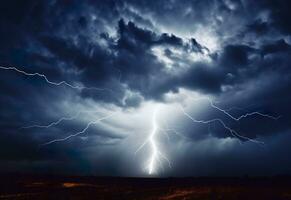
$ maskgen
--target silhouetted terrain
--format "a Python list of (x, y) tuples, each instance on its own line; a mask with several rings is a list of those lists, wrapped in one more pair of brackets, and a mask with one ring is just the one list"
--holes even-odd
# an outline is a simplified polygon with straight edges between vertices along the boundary
[(163, 179), (153, 178), (123, 178), (101, 177), (68, 177), (46, 176), (17, 176), (1, 176), (0, 185), (0, 199), (91, 199), (124, 199), (128, 200), (135, 199), (139, 200), (146, 199), (174, 200), (177, 199), (197, 199), (201, 200), (206, 199), (259, 199), (274, 199), (278, 200), (283, 199), (291, 199), (291, 179), (288, 177), (277, 177), (267, 178), (263, 177), (257, 178), (206, 178), (167, 178)]

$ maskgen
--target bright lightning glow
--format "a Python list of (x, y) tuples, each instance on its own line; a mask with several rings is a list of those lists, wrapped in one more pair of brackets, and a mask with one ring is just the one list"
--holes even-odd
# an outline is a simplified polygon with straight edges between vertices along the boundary
[(155, 140), (155, 136), (158, 130), (158, 126), (156, 121), (156, 117), (158, 110), (158, 108), (157, 107), (154, 111), (153, 115), (152, 124), (152, 129), (151, 133), (149, 137), (149, 142), (152, 150), (150, 159), (148, 169), (148, 173), (151, 174), (152, 174), (155, 168), (157, 156), (158, 156), (158, 152), (157, 145)]
[(162, 166), (161, 158), (165, 160), (168, 164), (170, 168), (171, 166), (171, 164), (169, 160), (161, 151), (159, 147), (159, 144), (156, 137), (160, 130), (162, 131), (166, 131), (165, 130), (160, 128), (157, 121), (157, 116), (159, 112), (159, 108), (160, 107), (156, 106), (153, 112), (152, 117), (152, 129), (147, 139), (136, 151), (135, 153), (136, 153), (142, 149), (146, 144), (148, 144), (150, 148), (150, 156), (148, 161), (146, 165), (146, 169), (147, 169), (149, 175), (151, 175), (157, 172), (157, 163), (161, 164), (160, 165), (161, 168)]

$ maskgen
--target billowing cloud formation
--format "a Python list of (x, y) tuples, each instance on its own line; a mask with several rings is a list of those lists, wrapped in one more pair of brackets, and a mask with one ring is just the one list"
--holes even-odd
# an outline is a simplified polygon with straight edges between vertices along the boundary
[[(228, 125), (249, 138), (262, 140), (270, 144), (270, 156), (279, 155), (278, 160), (288, 155), (288, 143), (281, 138), (288, 138), (291, 123), (290, 108), (291, 62), (290, 13), (286, 1), (235, 1), (231, 0), (187, 1), (81, 1), (66, 0), (40, 1), (28, 0), (19, 2), (12, 0), (2, 4), (0, 8), (0, 65), (4, 67), (15, 67), (29, 73), (40, 72), (53, 82), (65, 81), (80, 87), (102, 88), (104, 90), (74, 89), (63, 86), (53, 86), (45, 82), (42, 77), (29, 77), (12, 70), (1, 70), (0, 77), (1, 101), (0, 171), (30, 171), (35, 167), (39, 172), (78, 173), (112, 175), (141, 175), (142, 156), (135, 157), (133, 153), (146, 135), (140, 134), (150, 128), (149, 113), (149, 104), (157, 104), (170, 105), (183, 104), (190, 114), (201, 120), (207, 120), (219, 117)], [(175, 109), (171, 114), (162, 116), (172, 127), (178, 127), (179, 134), (166, 140), (161, 145), (177, 165), (165, 171), (163, 175), (189, 175), (228, 174), (231, 162), (225, 157), (231, 157), (234, 162), (238, 162), (235, 155), (244, 157), (242, 162), (255, 162), (257, 156), (275, 164), (262, 171), (254, 165), (247, 168), (255, 174), (289, 173), (291, 168), (276, 170), (277, 165), (291, 166), (289, 161), (270, 160), (247, 141), (243, 141), (244, 147), (237, 146), (235, 137), (227, 132), (220, 124), (214, 123), (208, 126), (193, 123)], [(251, 116), (243, 119), (238, 123), (211, 106), (209, 101), (191, 99), (193, 93), (213, 98), (219, 107), (226, 109), (235, 116), (254, 111), (281, 117), (278, 121), (260, 116)], [(88, 122), (116, 112), (123, 114), (105, 120), (88, 129), (86, 133), (70, 139), (69, 142), (61, 142), (39, 149), (39, 145), (57, 138), (64, 138), (83, 129)], [(48, 124), (63, 117), (68, 118), (75, 116), (72, 120), (63, 120), (60, 124), (47, 128), (18, 129), (21, 127), (36, 124)], [(222, 171), (215, 171), (200, 165), (210, 165), (219, 159)], [(231, 174), (249, 173), (238, 166)], [(192, 158), (197, 165), (192, 168), (184, 165)], [(131, 173), (126, 168), (129, 164)]]

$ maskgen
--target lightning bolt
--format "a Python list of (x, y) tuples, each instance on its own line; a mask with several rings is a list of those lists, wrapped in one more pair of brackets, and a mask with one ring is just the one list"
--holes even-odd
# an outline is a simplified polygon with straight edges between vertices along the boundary
[(68, 117), (62, 117), (57, 120), (50, 123), (46, 125), (41, 125), (37, 124), (28, 126), (20, 127), (20, 129), (24, 129), (37, 128), (45, 128), (47, 129), (58, 125), (62, 123), (60, 122), (67, 121), (71, 121), (79, 118), (79, 116), (83, 113), (100, 113), (97, 111), (81, 111), (76, 114), (72, 116)]
[[(65, 121), (69, 121), (77, 119), (82, 113), (98, 113), (98, 111), (92, 111), (94, 112), (88, 111), (80, 111), (82, 112), (78, 112), (76, 115), (69, 117), (63, 117), (57, 120), (46, 125), (34, 125), (21, 127), (20, 129), (40, 128), (44, 128), (47, 129), (60, 124), (61, 122)], [(78, 132), (70, 135), (64, 138), (56, 139), (53, 140), (40, 145), (41, 146), (43, 146), (58, 142), (65, 141), (73, 137), (75, 137), (81, 134), (84, 134), (88, 129), (91, 126), (101, 122), (102, 121), (109, 118), (115, 114), (116, 114), (116, 112), (114, 113), (109, 115), (101, 118), (96, 121), (90, 121), (85, 127), (85, 128)]]
[[(224, 121), (220, 118), (216, 118), (208, 120), (200, 120), (196, 119), (188, 113), (185, 110), (180, 104), (179, 106), (183, 114), (188, 118), (195, 123), (207, 124), (208, 125), (212, 123), (218, 122), (220, 124), (234, 137), (237, 138), (240, 143), (241, 143), (241, 140), (245, 140), (259, 144), (265, 145), (264, 144), (264, 142), (254, 139), (248, 137), (240, 134), (237, 131), (226, 125)], [(206, 99), (209, 102), (210, 106), (216, 110), (220, 111), (228, 117), (236, 122), (240, 121), (241, 119), (246, 118), (252, 116), (259, 116), (272, 119), (273, 120), (277, 120), (282, 116), (277, 116), (277, 117), (259, 112), (258, 111), (250, 112), (243, 114), (237, 117), (236, 117), (231, 114), (226, 110), (219, 107), (215, 105), (211, 99), (203, 97), (204, 98), (199, 98), (194, 100)], [(243, 110), (240, 108), (239, 108), (239, 109)]]
[(101, 122), (102, 121), (107, 119), (111, 117), (117, 113), (118, 112), (114, 112), (114, 113), (108, 115), (98, 119), (99, 120), (94, 121), (90, 121), (81, 131), (77, 132), (66, 137), (52, 140), (43, 144), (40, 145), (43, 146), (51, 144), (58, 142), (60, 142), (68, 140), (73, 137), (75, 137), (85, 133), (88, 129), (89, 128), (93, 125), (95, 125)]
[(152, 130), (149, 137), (149, 141), (151, 148), (152, 152), (151, 155), (149, 162), (148, 169), (148, 173), (151, 174), (152, 174), (155, 167), (155, 163), (159, 152), (159, 150), (156, 143), (155, 138), (155, 136), (158, 130), (158, 126), (156, 121), (156, 117), (158, 110), (158, 108), (156, 108), (153, 114), (152, 125)]
[(159, 148), (159, 144), (156, 137), (159, 132), (159, 130), (164, 130), (160, 128), (157, 122), (157, 116), (159, 111), (159, 107), (158, 106), (154, 109), (152, 117), (152, 129), (147, 139), (136, 151), (135, 154), (139, 151), (147, 144), (149, 145), (151, 152), (150, 151), (150, 156), (146, 165), (147, 165), (146, 168), (148, 170), (148, 174), (151, 175), (157, 172), (157, 163), (161, 164), (160, 165), (161, 168), (162, 166), (161, 158), (165, 160), (168, 164), (170, 168), (171, 166), (171, 164), (168, 158), (162, 153), (161, 152)]
[(56, 121), (52, 122), (47, 125), (38, 125), (38, 124), (27, 126), (22, 127), (19, 129), (23, 129), (38, 128), (49, 128), (57, 125), (64, 121), (70, 121), (78, 118), (81, 113), (80, 111), (79, 113), (71, 117), (63, 117), (59, 119)]
[(33, 76), (41, 77), (47, 83), (54, 86), (60, 86), (64, 85), (73, 89), (83, 90), (87, 90), (104, 91), (108, 91), (112, 93), (113, 91), (112, 89), (106, 88), (89, 87), (73, 85), (65, 81), (56, 82), (49, 80), (45, 74), (37, 73), (39, 72), (30, 73), (19, 69), (15, 67), (10, 67), (0, 66), (0, 69), (7, 70), (12, 70), (22, 74), (26, 76), (35, 77)]
[[(222, 112), (226, 115), (232, 119), (236, 121), (238, 121), (242, 119), (250, 116), (257, 115), (268, 118), (275, 120), (277, 120), (282, 116), (277, 116), (277, 117), (270, 115), (266, 114), (256, 111), (244, 114), (238, 117), (235, 117), (225, 110), (216, 106), (211, 99), (207, 98), (206, 98), (210, 103), (211, 107), (217, 110)], [(241, 110), (243, 109), (241, 108), (240, 108)]]

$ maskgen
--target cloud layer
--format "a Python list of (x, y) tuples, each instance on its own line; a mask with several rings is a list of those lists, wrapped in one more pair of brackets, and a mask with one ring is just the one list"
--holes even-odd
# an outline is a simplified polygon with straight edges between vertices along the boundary
[[(291, 119), (290, 110), (291, 60), (291, 34), (290, 14), (287, 1), (254, 1), (246, 0), (236, 1), (228, 0), (186, 1), (85, 1), (63, 0), (39, 1), (29, 0), (21, 1), (11, 0), (3, 3), (0, 8), (0, 65), (4, 67), (15, 67), (29, 73), (43, 73), (50, 80), (56, 82), (64, 81), (80, 87), (104, 88), (98, 91), (90, 89), (75, 89), (47, 84), (42, 77), (29, 77), (11, 70), (1, 70), (0, 77), (1, 126), (0, 143), (1, 148), (0, 161), (2, 171), (21, 171), (28, 172), (35, 168), (37, 172), (137, 176), (142, 175), (142, 165), (146, 151), (137, 156), (132, 155), (146, 135), (141, 133), (151, 128), (150, 119), (150, 105), (159, 104), (168, 106), (180, 104), (192, 115), (201, 120), (208, 120), (219, 117), (229, 126), (249, 138), (262, 140), (268, 143), (266, 152), (244, 140), (242, 147), (238, 145), (237, 140), (219, 124), (203, 125), (193, 123), (178, 110), (168, 108), (166, 112), (174, 111), (161, 117), (178, 130), (181, 135), (170, 135), (169, 141), (161, 136), (161, 144), (175, 167), (165, 170), (161, 175), (240, 175), (246, 173), (257, 175), (266, 174), (289, 173), (291, 162), (286, 158), (289, 144), (284, 138), (289, 138)], [(192, 98), (193, 94), (214, 99), (215, 105), (227, 110), (235, 116), (255, 111), (274, 116), (282, 116), (278, 121), (259, 116), (251, 116), (243, 119), (238, 123), (223, 113), (212, 107), (209, 101)], [(97, 125), (89, 128), (86, 134), (72, 138), (67, 142), (56, 143), (39, 149), (39, 145), (58, 138), (62, 138), (82, 130), (88, 122), (115, 112), (122, 113), (117, 116), (103, 121)], [(20, 127), (38, 124), (46, 125), (63, 117), (76, 116), (73, 120), (64, 120), (61, 124), (48, 128), (19, 129)], [(237, 163), (241, 155), (243, 163), (251, 162), (255, 164), (244, 166), (249, 170), (242, 170), (244, 165), (238, 166), (228, 174), (232, 163)], [(257, 157), (270, 163), (265, 170), (256, 167)], [(203, 167), (215, 162), (221, 163), (221, 171)], [(193, 160), (193, 165), (187, 165), (189, 160)], [(287, 168), (277, 168), (284, 164)], [(130, 170), (126, 167), (130, 162)]]

